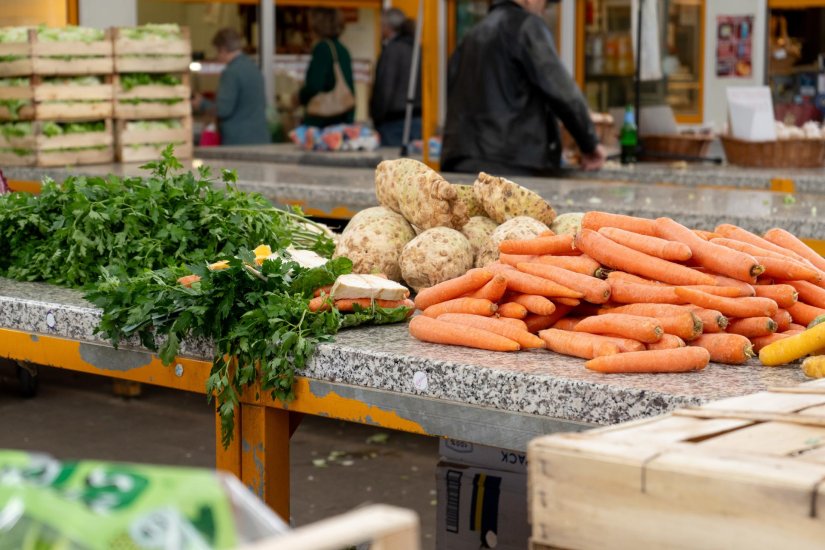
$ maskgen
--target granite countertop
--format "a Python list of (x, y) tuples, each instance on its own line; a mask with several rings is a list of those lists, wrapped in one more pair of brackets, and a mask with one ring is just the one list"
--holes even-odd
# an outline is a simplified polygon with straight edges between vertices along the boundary
[[(501, 410), (595, 424), (610, 424), (661, 414), (678, 407), (761, 391), (773, 386), (793, 386), (806, 380), (799, 367), (765, 368), (754, 362), (744, 366), (725, 366), (713, 364), (701, 372), (671, 375), (603, 375), (585, 370), (582, 360), (540, 350), (504, 354), (422, 343), (409, 336), (405, 324), (379, 327), (364, 327), (344, 330), (330, 343), (320, 345), (309, 365), (299, 373), (309, 378)], [(106, 342), (93, 332), (101, 313), (83, 300), (80, 292), (38, 283), (23, 283), (0, 278), (0, 327), (97, 343)], [(209, 343), (201, 341), (186, 346), (182, 353), (207, 360), (211, 355)], [(137, 347), (134, 342), (123, 347)]]
[[(720, 223), (732, 223), (756, 232), (763, 232), (775, 226), (784, 228), (801, 237), (825, 240), (825, 219), (817, 214), (821, 208), (825, 213), (825, 194), (799, 193), (792, 196), (771, 192), (754, 190), (643, 185), (563, 178), (526, 178), (515, 178), (521, 184), (536, 191), (551, 202), (559, 212), (602, 210), (646, 217), (668, 216), (693, 227), (710, 230)], [(296, 202), (339, 217), (377, 204), (374, 191), (374, 174), (373, 169), (308, 166), (228, 160), (209, 160), (196, 159), (189, 162), (195, 167), (208, 163), (217, 174), (221, 168), (237, 169), (240, 188), (261, 193), (277, 204)], [(138, 164), (113, 164), (73, 168), (10, 168), (5, 171), (8, 178), (22, 180), (37, 180), (46, 175), (60, 180), (70, 173), (97, 175), (112, 173), (120, 175), (135, 175), (141, 173)], [(475, 177), (465, 174), (446, 174), (447, 180), (457, 183), (472, 183)], [(342, 207), (345, 214), (336, 214)]]
[(331, 152), (325, 152), (303, 151), (290, 142), (277, 144), (238, 146), (195, 147), (195, 155), (204, 159), (235, 160), (320, 166), (353, 167), (375, 168), (382, 160), (399, 157), (400, 148), (381, 148), (375, 151)]

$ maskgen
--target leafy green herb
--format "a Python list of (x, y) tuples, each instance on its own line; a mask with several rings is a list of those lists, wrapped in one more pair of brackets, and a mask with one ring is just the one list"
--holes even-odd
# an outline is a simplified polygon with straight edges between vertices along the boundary
[(49, 27), (42, 25), (37, 28), (37, 36), (39, 41), (46, 42), (81, 42), (88, 43), (105, 40), (105, 31), (101, 29), (74, 26), (56, 27)]
[(130, 39), (138, 40), (153, 39), (170, 40), (179, 38), (182, 36), (180, 27), (176, 24), (147, 24), (141, 26), (129, 28), (123, 28), (119, 29), (120, 35)]
[(42, 84), (47, 85), (59, 85), (63, 86), (67, 85), (74, 86), (83, 86), (98, 85), (102, 84), (102, 79), (97, 76), (87, 76), (65, 77), (48, 77), (42, 80)]
[(317, 233), (312, 222), (302, 217), (299, 211), (276, 210), (261, 195), (241, 192), (235, 187), (236, 175), (231, 171), (224, 171), (220, 183), (213, 180), (208, 167), (201, 167), (196, 174), (179, 172), (182, 167), (168, 146), (160, 160), (145, 165), (152, 173), (147, 177), (94, 177), (70, 176), (60, 186), (46, 179), (40, 195), (13, 193), (0, 196), (0, 274), (20, 280), (45, 281), (64, 286), (80, 287), (97, 280), (103, 267), (122, 270), (127, 275), (135, 275), (145, 270), (231, 257), (242, 247), (266, 243), (279, 250), (291, 244), (329, 256), (335, 248), (327, 234)]
[(160, 119), (158, 120), (144, 120), (130, 121), (126, 122), (126, 130), (132, 131), (134, 130), (145, 131), (154, 130), (175, 129), (182, 128), (182, 125), (179, 119)]
[(49, 121), (43, 123), (41, 130), (44, 135), (51, 138), (57, 136), (69, 134), (75, 134), (95, 132), (102, 132), (106, 130), (105, 121), (101, 120), (100, 121), (84, 122), (66, 122), (64, 123)]
[(783, 203), (786, 205), (791, 205), (796, 203), (796, 198), (792, 195), (788, 194), (783, 197)]
[(21, 148), (13, 147), (8, 148), (0, 148), (0, 153), (11, 153), (21, 157), (32, 155), (34, 151), (30, 149)]
[(29, 27), (24, 27), (0, 27), (0, 43), (23, 43), (28, 42), (28, 35)]
[(31, 105), (31, 100), (25, 99), (0, 99), (0, 107), (3, 107), (7, 109), (12, 120), (17, 120), (21, 109), (26, 106)]
[(29, 77), (11, 77), (7, 78), (0, 78), (0, 87), (28, 87), (31, 81)]
[(20, 138), (33, 135), (33, 124), (30, 122), (7, 122), (3, 123), (0, 123), (0, 135), (6, 138)]
[(7, 55), (0, 55), (0, 62), (6, 62), (8, 63), (21, 60), (26, 58), (29, 56), (24, 55), (20, 55), (11, 54)]
[(181, 84), (182, 80), (177, 76), (170, 74), (129, 73), (125, 74), (121, 74), (119, 78), (122, 89), (127, 92), (138, 86), (154, 85), (173, 86)]
[(73, 54), (65, 55), (60, 54), (58, 55), (54, 55), (40, 56), (44, 58), (57, 60), (68, 61), (79, 59), (102, 59), (106, 56), (90, 54), (89, 55), (85, 54), (81, 55), (77, 54)]

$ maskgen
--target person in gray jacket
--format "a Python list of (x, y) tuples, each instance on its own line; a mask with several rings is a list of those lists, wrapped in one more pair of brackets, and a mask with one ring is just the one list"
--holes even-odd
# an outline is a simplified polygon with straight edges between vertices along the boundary
[(214, 104), (198, 95), (193, 100), (193, 108), (197, 111), (211, 112), (217, 117), (222, 145), (242, 145), (270, 143), (271, 137), (266, 118), (266, 99), (263, 79), (259, 66), (241, 51), (242, 40), (239, 34), (231, 28), (224, 28), (217, 32), (211, 42), (217, 51), (217, 61), (226, 65), (220, 77), (216, 100)]
[[(381, 137), (381, 144), (387, 146), (402, 146), (405, 114), (414, 44), (414, 34), (415, 22), (407, 18), (401, 10), (393, 7), (382, 14), (382, 34), (384, 45), (377, 64), (372, 95), (370, 101), (370, 116), (376, 129)], [(421, 139), (421, 84), (419, 67), (411, 126), (410, 139)]]

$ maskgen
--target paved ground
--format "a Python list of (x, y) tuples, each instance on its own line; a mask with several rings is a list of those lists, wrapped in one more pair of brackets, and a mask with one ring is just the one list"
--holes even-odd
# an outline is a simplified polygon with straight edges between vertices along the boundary
[[(14, 371), (8, 364), (0, 364), (0, 447), (46, 452), (60, 458), (81, 458), (204, 467), (214, 467), (214, 424), (212, 408), (206, 404), (203, 396), (145, 386), (141, 398), (126, 400), (112, 395), (110, 382), (102, 378), (51, 369), (42, 369), (39, 396), (30, 400), (19, 399)], [(433, 549), (435, 532), (435, 468), (437, 460), (437, 440), (425, 437), (384, 431), (364, 426), (307, 416), (292, 439), (292, 519), (295, 525), (301, 525), (334, 515), (368, 503), (396, 504), (417, 510), (422, 520), (423, 549)]]

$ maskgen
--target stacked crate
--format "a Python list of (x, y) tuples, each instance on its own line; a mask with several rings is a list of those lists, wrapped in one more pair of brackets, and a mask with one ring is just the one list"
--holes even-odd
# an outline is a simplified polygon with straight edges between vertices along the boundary
[[(39, 39), (37, 30), (29, 29), (23, 37), (25, 41), (0, 44), (0, 56), (14, 56), (20, 58), (0, 63), (0, 121), (5, 124), (4, 132), (0, 132), (0, 164), (48, 166), (113, 162), (114, 156), (112, 116), (113, 112), (111, 75), (113, 70), (112, 45), (110, 34), (106, 32), (102, 40), (49, 42)], [(78, 125), (72, 123), (93, 124), (101, 129), (93, 131), (73, 132)], [(69, 82), (93, 76), (94, 82), (81, 85)], [(17, 122), (16, 128), (8, 128), (10, 122)]]
[[(192, 118), (190, 101), (191, 93), (189, 70), (191, 51), (188, 29), (182, 27), (178, 36), (159, 37), (149, 34), (139, 39), (133, 37), (132, 29), (119, 28), (114, 30), (114, 109), (117, 156), (121, 162), (135, 162), (155, 159), (163, 148), (170, 143), (175, 145), (175, 154), (179, 159), (192, 157)], [(148, 82), (135, 84), (136, 75), (149, 75), (142, 78)], [(161, 84), (154, 81), (166, 80)]]

